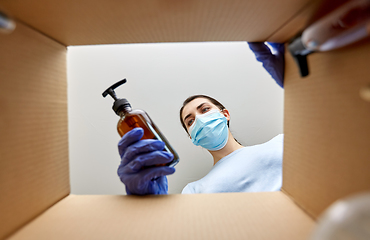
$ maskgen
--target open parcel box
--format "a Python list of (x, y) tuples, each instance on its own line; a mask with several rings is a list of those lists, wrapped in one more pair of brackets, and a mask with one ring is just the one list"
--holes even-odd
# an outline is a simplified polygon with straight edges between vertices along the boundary
[(189, 1), (169, 0), (120, 1), (68, 0), (0, 0), (0, 9), (16, 19), (17, 27), (13, 33), (0, 35), (0, 104), (1, 108), (0, 121), (1, 136), (0, 153), (0, 238), (21, 239), (262, 239), (307, 239), (320, 213), (338, 199), (370, 188), (370, 103), (360, 98), (359, 91), (370, 83), (370, 41), (366, 40), (345, 48), (326, 53), (319, 53), (309, 56), (311, 74), (302, 80), (291, 56), (286, 53), (284, 135), (283, 186), (281, 192), (150, 196), (145, 197), (129, 196), (88, 196), (70, 195), (68, 156), (67, 90), (66, 71), (66, 46), (79, 45), (123, 43), (204, 41), (268, 41), (285, 42), (301, 30), (310, 19), (322, 9), (333, 7), (343, 1), (326, 1), (321, 4), (315, 1), (299, 0), (258, 1), (216, 0)]

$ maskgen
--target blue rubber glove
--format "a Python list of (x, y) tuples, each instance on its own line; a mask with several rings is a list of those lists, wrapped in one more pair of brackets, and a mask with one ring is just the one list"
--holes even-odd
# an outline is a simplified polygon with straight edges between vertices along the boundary
[(135, 128), (124, 135), (119, 142), (118, 147), (121, 160), (117, 173), (121, 181), (126, 185), (126, 191), (128, 195), (167, 194), (168, 186), (166, 175), (172, 174), (175, 172), (175, 168), (166, 166), (155, 166), (153, 165), (164, 164), (171, 162), (173, 158), (173, 154), (165, 151), (163, 151), (165, 143), (161, 141), (152, 139), (139, 140), (143, 137), (144, 132), (142, 128)]
[(277, 84), (283, 88), (284, 82), (284, 78), (285, 62), (284, 53), (285, 49), (284, 44), (276, 43), (267, 43), (277, 52), (272, 54), (269, 48), (262, 42), (248, 42), (250, 48), (254, 53), (256, 57), (257, 61), (262, 62), (263, 66), (271, 76), (277, 83)]

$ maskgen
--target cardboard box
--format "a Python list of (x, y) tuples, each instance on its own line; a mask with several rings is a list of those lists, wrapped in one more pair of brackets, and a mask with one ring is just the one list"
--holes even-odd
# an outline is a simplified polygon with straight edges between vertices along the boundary
[[(186, 1), (150, 0), (138, 1), (52, 0), (0, 0), (0, 9), (13, 16), (17, 22), (17, 29), (9, 35), (0, 35), (0, 104), (1, 108), (0, 121), (1, 136), (0, 153), (0, 238), (19, 239), (258, 239), (307, 239), (319, 214), (335, 200), (370, 188), (370, 150), (369, 146), (370, 126), (370, 103), (360, 98), (359, 91), (370, 84), (370, 69), (368, 65), (370, 53), (370, 41), (366, 40), (345, 48), (326, 53), (317, 53), (309, 56), (311, 74), (302, 80), (291, 56), (286, 53), (283, 183), (282, 192), (254, 193), (236, 193), (154, 196), (141, 197), (133, 196), (70, 196), (68, 157), (67, 87), (66, 82), (66, 46), (73, 45), (145, 42), (221, 41), (286, 41), (297, 33), (315, 14), (320, 2), (305, 0), (253, 1), (219, 0)], [(325, 1), (326, 6), (333, 6), (335, 1)]]

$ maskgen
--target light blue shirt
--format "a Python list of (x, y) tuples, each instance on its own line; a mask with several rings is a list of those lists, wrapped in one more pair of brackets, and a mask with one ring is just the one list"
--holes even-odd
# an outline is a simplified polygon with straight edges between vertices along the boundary
[(282, 169), (283, 141), (284, 135), (280, 134), (269, 141), (265, 143), (257, 145), (245, 147), (237, 150), (226, 156), (217, 162), (206, 176), (199, 180), (186, 185), (182, 192), (183, 194), (198, 193), (242, 192), (254, 192), (279, 191), (282, 185)]

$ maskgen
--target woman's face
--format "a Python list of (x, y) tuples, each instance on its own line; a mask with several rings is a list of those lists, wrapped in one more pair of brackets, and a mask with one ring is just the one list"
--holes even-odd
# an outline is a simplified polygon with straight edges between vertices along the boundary
[[(214, 109), (221, 111), (221, 110), (207, 99), (205, 98), (196, 98), (187, 104), (183, 109), (182, 116), (182, 120), (184, 123), (188, 132), (191, 125), (194, 123), (196, 115), (200, 115)], [(228, 120), (229, 120), (229, 115), (226, 109), (225, 108), (226, 112), (222, 110), (221, 114), (222, 112)]]

